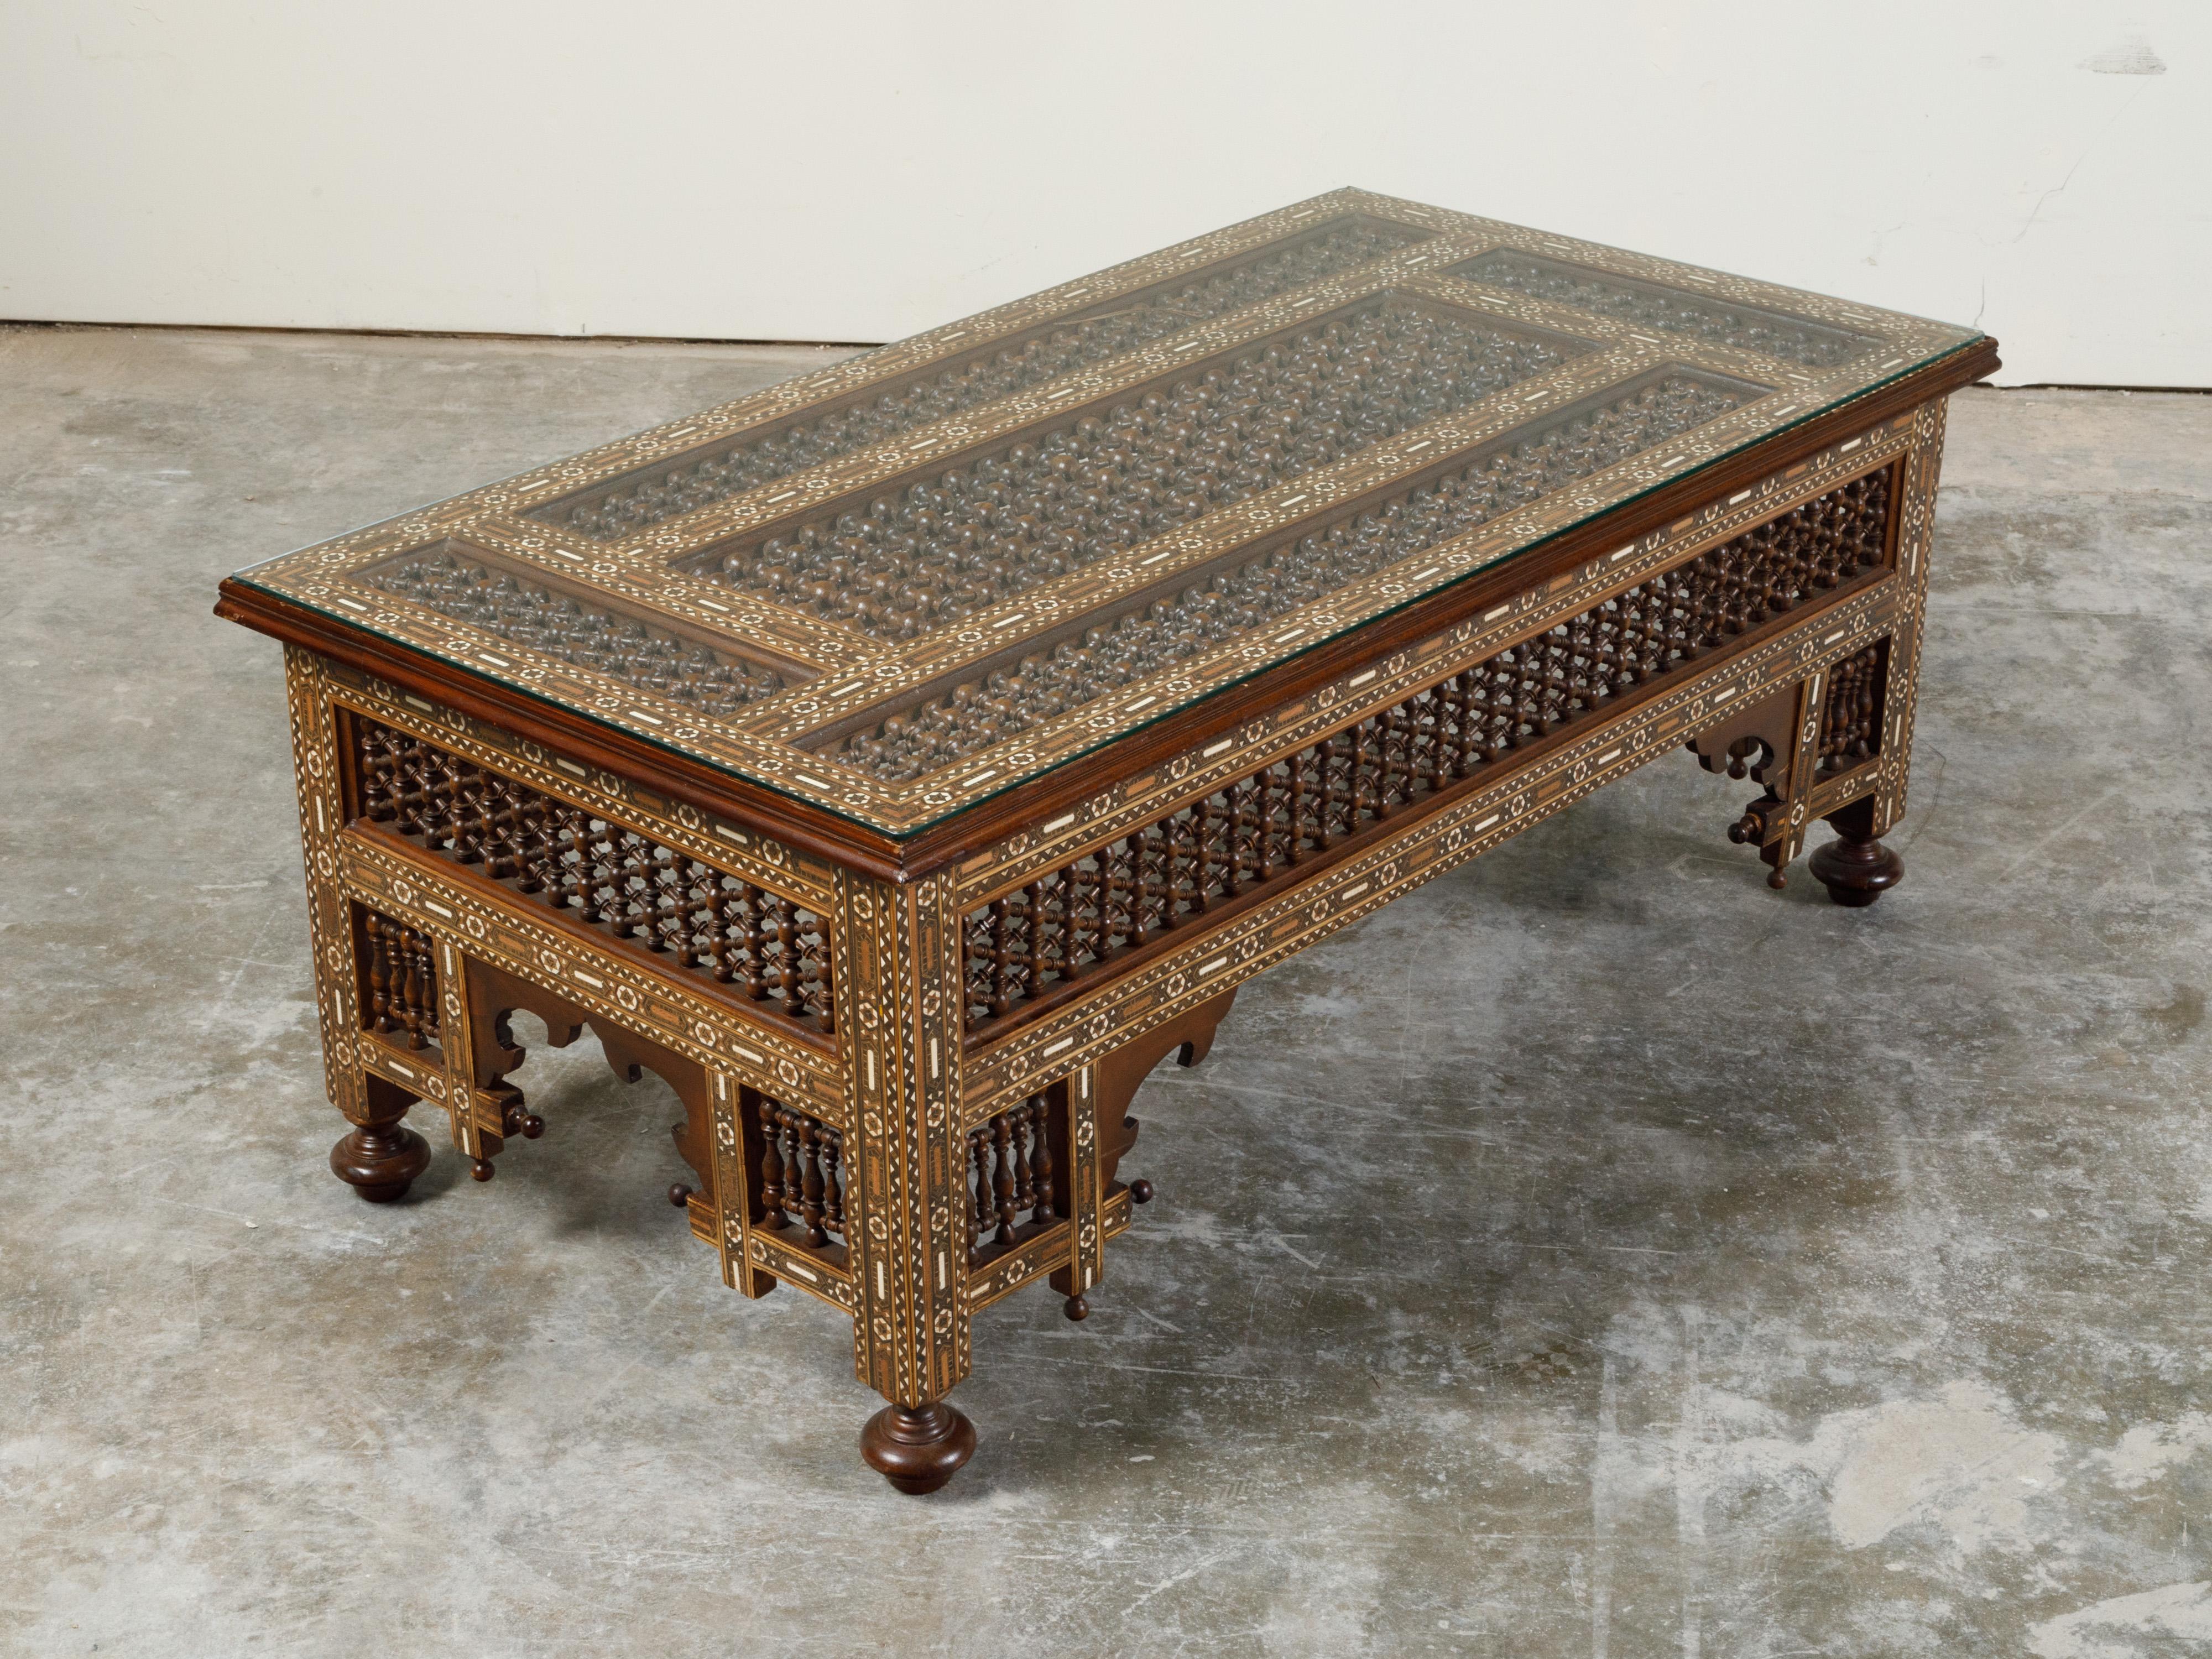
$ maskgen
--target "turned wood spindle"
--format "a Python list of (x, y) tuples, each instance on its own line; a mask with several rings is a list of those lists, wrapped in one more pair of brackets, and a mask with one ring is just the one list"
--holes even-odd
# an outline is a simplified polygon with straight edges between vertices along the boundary
[(763, 1139), (759, 1199), (763, 1209), (763, 1225), (777, 1231), (788, 1224), (784, 1208), (785, 1163), (781, 1154), (782, 1131), (775, 1103), (763, 1096), (760, 1100), (757, 1112)]
[(1050, 1107), (1048, 1097), (1039, 1096), (1030, 1103), (1031, 1128), (1030, 1172), (1036, 1204), (1031, 1220), (1044, 1224), (1056, 1218), (1054, 1194), (1054, 1168), (1051, 1154), (1049, 1128)]
[(1009, 1247), (1013, 1242), (1014, 1212), (1013, 1201), (1017, 1185), (1012, 1167), (1011, 1125), (1008, 1115), (1001, 1114), (991, 1121), (992, 1146), (995, 1155), (996, 1170), (993, 1185), (997, 1228), (994, 1243)]

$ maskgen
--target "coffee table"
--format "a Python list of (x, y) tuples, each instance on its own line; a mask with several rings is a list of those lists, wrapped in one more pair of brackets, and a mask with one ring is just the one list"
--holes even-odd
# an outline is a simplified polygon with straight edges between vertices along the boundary
[(1902, 873), (1881, 838), (1905, 810), (1930, 533), (1947, 394), (1997, 366), (1994, 342), (1963, 329), (1353, 190), (1305, 202), (247, 570), (223, 583), (218, 612), (284, 641), (327, 1092), (349, 1123), (330, 1165), (367, 1200), (398, 1199), (430, 1157), (407, 1112), (434, 1107), (477, 1178), (544, 1122), (507, 1078), (523, 1063), (507, 1017), (529, 1010), (560, 1045), (590, 1026), (619, 1073), (656, 1073), (683, 1102), (676, 1201), (739, 1292), (803, 1291), (850, 1317), (856, 1375), (887, 1401), (861, 1434), (866, 1461), (908, 1492), (939, 1486), (973, 1452), (974, 1428), (945, 1397), (969, 1372), (975, 1310), (1042, 1279), (1079, 1320), (1149, 1183), (1129, 1178), (1138, 1085), (1168, 1054), (1196, 1062), (1243, 981), (1650, 761), (1680, 750), (1759, 790), (1726, 826), (1783, 880), (1815, 818), (1834, 826), (1810, 871), (1844, 906), (1872, 904)]

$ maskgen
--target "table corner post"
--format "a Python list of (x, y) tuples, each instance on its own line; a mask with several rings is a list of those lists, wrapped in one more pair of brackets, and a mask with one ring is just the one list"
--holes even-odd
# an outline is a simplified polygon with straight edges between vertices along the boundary
[(963, 961), (956, 896), (949, 872), (899, 885), (843, 869), (837, 875), (834, 944), (841, 1041), (849, 1115), (859, 1145), (848, 1164), (860, 1200), (849, 1233), (856, 1304), (855, 1372), (890, 1402), (868, 1422), (861, 1439), (865, 1459), (902, 1491), (923, 1493), (940, 1486), (973, 1455), (975, 1428), (945, 1397), (967, 1375), (970, 1362), (964, 1206), (965, 1141), (961, 1121)]
[(1895, 563), (1899, 591), (1884, 657), (1880, 735), (1872, 789), (1826, 816), (1838, 838), (1816, 850), (1809, 866), (1836, 903), (1851, 908), (1869, 907), (1904, 878), (1904, 860), (1881, 840), (1905, 814), (1929, 577), (1930, 552), (1948, 398), (1931, 398), (1914, 411), (1911, 442), (1902, 463)]
[(338, 836), (345, 818), (342, 761), (337, 741), (337, 719), (321, 658), (300, 647), (285, 646), (288, 707), (300, 815), (312, 958), (328, 1098), (351, 1126), (331, 1148), (331, 1170), (369, 1202), (391, 1202), (401, 1197), (429, 1163), (429, 1144), (401, 1121), (418, 1097), (371, 1073), (366, 1066), (354, 916), (342, 883)]

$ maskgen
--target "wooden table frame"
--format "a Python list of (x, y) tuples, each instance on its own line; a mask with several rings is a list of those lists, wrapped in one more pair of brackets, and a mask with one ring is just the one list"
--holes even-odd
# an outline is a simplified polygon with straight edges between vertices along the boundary
[[(659, 1074), (684, 1103), (674, 1139), (692, 1177), (671, 1191), (732, 1287), (752, 1297), (787, 1285), (851, 1319), (856, 1375), (887, 1401), (862, 1432), (864, 1456), (904, 1491), (939, 1487), (973, 1454), (975, 1430), (945, 1397), (969, 1373), (975, 1311), (1041, 1279), (1079, 1320), (1149, 1183), (1123, 1176), (1138, 1129), (1127, 1107), (1154, 1064), (1202, 1058), (1239, 985), (1253, 975), (1647, 763), (1680, 750), (1759, 791), (1725, 826), (1783, 878), (1817, 818), (1836, 829), (1810, 867), (1841, 905), (1873, 903), (1903, 872), (1881, 840), (1905, 810), (1945, 400), (1997, 366), (1993, 341), (1798, 296), (1832, 318), (1921, 341), (1920, 366), (1681, 471), (1655, 450), (1654, 485), (1397, 606), (1336, 609), (1325, 643), (1208, 684), (1149, 726), (1127, 693), (1087, 756), (1057, 749), (1009, 787), (866, 788), (870, 811), (838, 812), (802, 744), (875, 695), (831, 684), (836, 633), (796, 611), (754, 605), (744, 625), (784, 641), (790, 690), (700, 739), (752, 744), (750, 768), (659, 740), (634, 692), (597, 702), (463, 667), (432, 624), (349, 623), (376, 595), (343, 585), (361, 561), (465, 532), (526, 561), (547, 510), (697, 449), (689, 424), (483, 491), (478, 518), (437, 509), (285, 561), (296, 584), (228, 580), (216, 612), (283, 641), (328, 1095), (349, 1122), (331, 1170), (372, 1202), (403, 1195), (430, 1153), (405, 1116), (427, 1102), (481, 1181), (507, 1143), (545, 1127), (514, 1085), (514, 1010), (541, 1017), (556, 1046), (590, 1027), (622, 1075)], [(1437, 265), (1505, 237), (1551, 257), (1551, 240), (1349, 192), (1107, 273), (1135, 295), (1358, 215), (1433, 240)], [(760, 519), (759, 490), (695, 514), (703, 541), (659, 529), (605, 556), (601, 591), (683, 633), (721, 603), (681, 560)], [(1566, 313), (1422, 272), (1420, 246), (1194, 331), (1196, 343), (1224, 350), (1297, 307), (1376, 288), (1519, 310), (1539, 335)], [(728, 428), (920, 372), (972, 349), (956, 329), (731, 408)], [(1590, 315), (1587, 356), (1558, 371), (1552, 404), (1680, 352)], [(877, 684), (927, 689), (954, 637), (869, 658)], [(1006, 339), (1106, 290), (1092, 279), (986, 319)], [(915, 441), (951, 455), (988, 420), (1019, 430), (1027, 392)], [(700, 949), (654, 909), (697, 904), (744, 950)], [(1141, 351), (1084, 374), (1097, 396), (1155, 371)], [(878, 464), (866, 452), (822, 473), (822, 501)], [(1373, 476), (1425, 477), (1413, 432)], [(1685, 269), (1598, 252), (1632, 285)], [(1295, 495), (1242, 518), (1267, 535), (1295, 520)], [(1422, 429), (1479, 446), (1481, 414)], [(1704, 616), (1694, 642), (1665, 618)]]
[[(284, 639), (329, 1094), (354, 1127), (332, 1152), (333, 1170), (373, 1200), (397, 1198), (428, 1161), (428, 1146), (400, 1121), (417, 1101), (444, 1109), (453, 1144), (485, 1179), (505, 1140), (539, 1126), (504, 1075), (520, 1065), (504, 1015), (529, 1008), (563, 1042), (588, 1023), (619, 1070), (661, 1075), (686, 1108), (677, 1140), (697, 1183), (678, 1194), (730, 1285), (752, 1297), (788, 1283), (852, 1318), (856, 1375), (890, 1401), (863, 1437), (868, 1461), (907, 1491), (938, 1486), (973, 1452), (974, 1429), (945, 1397), (969, 1372), (975, 1310), (1036, 1279), (1048, 1279), (1077, 1318), (1147, 1184), (1119, 1178), (1135, 1128), (1126, 1110), (1142, 1077), (1168, 1053), (1199, 1059), (1242, 981), (1644, 763), (1680, 748), (1765, 787), (1730, 833), (1757, 846), (1778, 879), (1817, 817), (1839, 832), (1813, 867), (1840, 903), (1871, 903), (1902, 869), (1880, 841), (1905, 809), (1945, 395), (1995, 364), (1985, 345), (1838, 410), (1710, 475), (1589, 526), (1544, 556), (1441, 594), (1112, 749), (1077, 784), (1051, 777), (906, 843), (854, 844), (851, 830), (637, 749), (246, 588), (228, 584), (218, 612)], [(1377, 712), (1854, 479), (1889, 472), (1888, 545), (1881, 568), (1465, 777), (1447, 781), (1175, 929), (1097, 965), (980, 1033), (964, 1030), (963, 917), (1027, 881)], [(674, 969), (648, 950), (578, 923), (364, 815), (355, 748), (368, 721), (714, 864), (827, 920), (835, 978), (834, 1036), (797, 1029)], [(969, 1267), (975, 1138), (1006, 1140), (1014, 1114), (1043, 1114), (1059, 1217), (1018, 1225)], [(764, 1224), (763, 1104), (788, 1113), (845, 1165), (842, 1243), (819, 1244)], [(1879, 738), (1856, 764), (1822, 769), (1817, 747), (1840, 665), (1879, 664)], [(380, 1033), (371, 1005), (403, 1012)]]

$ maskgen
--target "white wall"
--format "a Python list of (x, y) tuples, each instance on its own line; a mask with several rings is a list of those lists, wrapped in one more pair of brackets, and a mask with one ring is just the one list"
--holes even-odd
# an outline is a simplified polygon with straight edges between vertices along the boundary
[(986, 4), (842, 6), (675, 0), (626, 7), (573, 0), (8, 0), (0, 8), (0, 318), (845, 341), (893, 337), (1345, 182), (1984, 327), (2004, 342), (2008, 380), (2212, 386), (2203, 283), (2212, 270), (2212, 3), (2099, 4), (2005, 0), (1723, 4), (1709, 0), (1515, 0), (1510, 4)]

